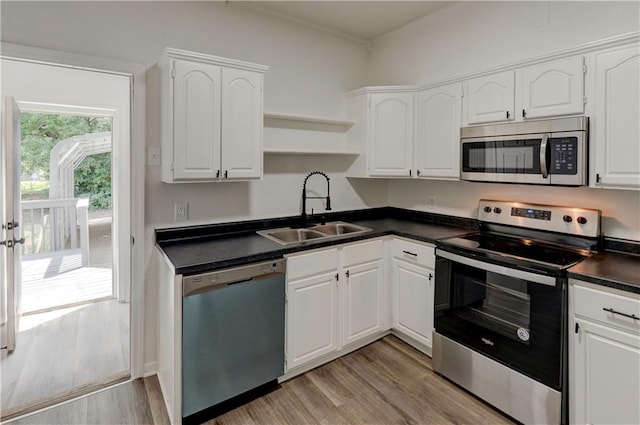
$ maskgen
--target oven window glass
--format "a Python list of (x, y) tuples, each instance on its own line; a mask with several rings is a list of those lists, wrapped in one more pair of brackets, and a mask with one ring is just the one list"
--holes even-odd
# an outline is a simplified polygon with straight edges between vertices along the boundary
[(538, 174), (541, 172), (540, 167), (540, 153), (541, 139), (528, 139), (524, 140), (474, 142), (462, 143), (463, 169), (464, 172), (507, 173), (514, 174)]
[(457, 301), (454, 313), (460, 317), (520, 343), (528, 345), (530, 332), (530, 310), (531, 298), (527, 291), (527, 282), (491, 272), (487, 272), (481, 280), (474, 276), (456, 274)]
[(439, 257), (436, 262), (434, 317), (435, 330), (441, 335), (481, 353), (553, 388), (559, 389), (561, 385), (561, 359), (563, 348), (562, 330), (565, 322), (566, 284), (564, 280), (556, 280), (556, 285), (551, 286), (516, 278), (507, 273), (500, 274)]

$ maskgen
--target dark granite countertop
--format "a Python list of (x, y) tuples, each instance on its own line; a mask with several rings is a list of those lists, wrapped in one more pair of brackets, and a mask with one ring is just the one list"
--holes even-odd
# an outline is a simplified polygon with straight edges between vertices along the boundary
[[(477, 229), (477, 222), (472, 219), (453, 217), (388, 207), (326, 214), (326, 221), (345, 221), (369, 228), (369, 232), (319, 240), (314, 240), (288, 245), (282, 245), (256, 233), (260, 230), (298, 225), (298, 217), (291, 217), (156, 230), (156, 243), (173, 265), (176, 274), (191, 275), (261, 261), (268, 261), (292, 253), (393, 234), (415, 240), (435, 244), (439, 240), (472, 232)], [(569, 277), (630, 292), (640, 293), (640, 243), (604, 238), (605, 251), (592, 256), (568, 270)], [(608, 252), (612, 250), (627, 252)]]
[(640, 256), (631, 254), (611, 252), (603, 252), (594, 255), (586, 259), (569, 269), (569, 277), (580, 280), (629, 292), (640, 293)]
[[(434, 243), (439, 239), (456, 236), (474, 231), (472, 220), (460, 219), (448, 219), (432, 215), (412, 214), (399, 214), (391, 209), (378, 209), (374, 214), (357, 215), (351, 214), (337, 214), (327, 218), (331, 221), (342, 220), (369, 228), (371, 231), (351, 236), (347, 235), (335, 238), (308, 241), (289, 245), (282, 245), (256, 233), (260, 229), (283, 227), (292, 224), (279, 220), (242, 224), (236, 223), (227, 229), (223, 225), (213, 226), (202, 226), (201, 232), (210, 234), (203, 236), (197, 236), (188, 229), (169, 229), (156, 231), (157, 244), (173, 265), (176, 274), (191, 275), (234, 266), (279, 258), (286, 254), (362, 240), (391, 234), (429, 243)], [(397, 216), (392, 218), (384, 217), (388, 215)]]

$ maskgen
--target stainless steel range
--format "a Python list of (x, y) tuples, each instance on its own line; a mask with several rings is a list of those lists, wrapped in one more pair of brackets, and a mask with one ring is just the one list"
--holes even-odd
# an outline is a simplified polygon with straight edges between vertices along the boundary
[(434, 370), (477, 395), (522, 423), (567, 423), (567, 349), (567, 269), (590, 255), (599, 248), (601, 211), (595, 210), (500, 201), (481, 200), (478, 207), (479, 231), (465, 236), (442, 240), (436, 250), (435, 323), (433, 355)]

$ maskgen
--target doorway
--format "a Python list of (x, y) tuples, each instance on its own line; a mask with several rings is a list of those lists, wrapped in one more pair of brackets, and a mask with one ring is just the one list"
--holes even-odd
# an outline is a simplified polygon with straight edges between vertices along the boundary
[[(13, 242), (2, 246), (3, 350), (0, 360), (2, 421), (129, 378), (131, 374), (130, 243), (130, 80), (125, 76), (9, 60), (2, 60), (2, 88), (5, 95), (2, 146), (3, 160), (10, 164), (2, 178), (3, 192), (11, 195), (2, 198), (3, 217), (12, 229), (4, 229), (3, 240)], [(8, 114), (9, 104), (14, 113)]]

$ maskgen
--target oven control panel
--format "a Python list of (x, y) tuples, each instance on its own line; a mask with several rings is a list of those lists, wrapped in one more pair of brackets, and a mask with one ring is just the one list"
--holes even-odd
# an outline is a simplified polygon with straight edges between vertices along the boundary
[(551, 216), (552, 212), (549, 210), (535, 209), (531, 208), (527, 208), (511, 207), (511, 216), (523, 217), (541, 220), (547, 220), (547, 221), (551, 220)]
[(530, 228), (532, 229), (565, 233), (579, 236), (596, 237), (600, 235), (600, 224), (601, 210), (535, 204), (530, 204), (519, 202), (488, 200), (483, 199), (479, 201), (478, 212), (478, 220), (483, 222)]

